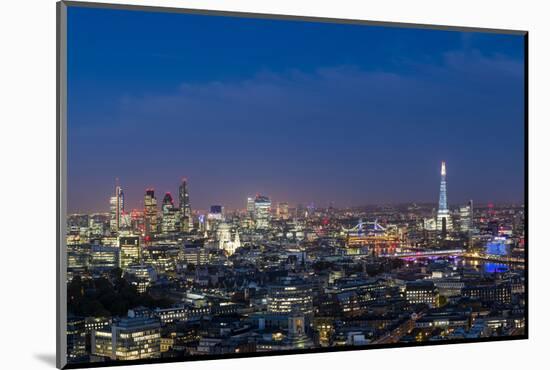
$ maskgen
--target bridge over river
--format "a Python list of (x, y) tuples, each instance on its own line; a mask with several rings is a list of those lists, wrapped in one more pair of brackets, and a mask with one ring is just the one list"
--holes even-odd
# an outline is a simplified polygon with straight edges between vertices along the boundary
[(460, 257), (468, 259), (487, 261), (509, 264), (525, 264), (525, 257), (520, 257), (504, 255), (497, 255), (482, 253), (477, 253), (469, 252), (464, 249), (431, 249), (429, 250), (412, 251), (380, 254), (379, 257), (408, 259), (438, 257)]

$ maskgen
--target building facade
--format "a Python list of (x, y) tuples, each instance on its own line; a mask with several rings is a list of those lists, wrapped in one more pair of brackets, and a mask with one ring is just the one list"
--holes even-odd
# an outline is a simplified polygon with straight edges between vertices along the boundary
[(159, 319), (143, 317), (126, 317), (104, 329), (92, 331), (91, 344), (92, 354), (96, 356), (107, 358), (113, 360), (130, 360), (160, 358), (160, 324)]
[(115, 188), (115, 194), (110, 199), (110, 228), (111, 232), (118, 232), (122, 225), (123, 220), (122, 219), (124, 212), (124, 193), (120, 185), (117, 184)]
[(146, 190), (144, 201), (144, 207), (145, 229), (145, 233), (147, 236), (151, 236), (155, 235), (158, 231), (158, 218), (157, 201), (155, 197), (154, 189), (150, 188)]
[(254, 217), (256, 229), (268, 229), (270, 224), (271, 214), (271, 200), (267, 196), (257, 195), (254, 202)]

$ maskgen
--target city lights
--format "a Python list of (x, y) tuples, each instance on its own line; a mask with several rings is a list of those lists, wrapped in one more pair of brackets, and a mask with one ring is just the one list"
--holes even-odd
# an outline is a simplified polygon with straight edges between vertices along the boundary
[(117, 181), (108, 213), (75, 214), (68, 217), (67, 232), (69, 271), (69, 296), (68, 360), (72, 362), (161, 358), (167, 356), (186, 356), (316, 348), (519, 335), (524, 331), (524, 208), (520, 205), (491, 205), (474, 208), (472, 199), (461, 205), (448, 206), (445, 165), (442, 161), (438, 210), (429, 204), (386, 205), (350, 208), (294, 206), (282, 199), (274, 209), (268, 196), (243, 197), (243, 209), (229, 209), (219, 204), (211, 206), (208, 213), (191, 209), (191, 199), (187, 178), (180, 183), (178, 207), (167, 191), (158, 210), (153, 188), (146, 189), (143, 210), (133, 210), (129, 222), (119, 221), (125, 212), (123, 187)]

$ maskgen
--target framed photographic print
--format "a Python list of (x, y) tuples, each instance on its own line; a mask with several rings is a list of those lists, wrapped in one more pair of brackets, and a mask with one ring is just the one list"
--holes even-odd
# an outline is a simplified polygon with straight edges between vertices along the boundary
[(76, 2), (58, 2), (58, 300), (57, 367), (72, 368), (371, 349), (519, 339), (527, 339), (527, 31), (474, 28)]

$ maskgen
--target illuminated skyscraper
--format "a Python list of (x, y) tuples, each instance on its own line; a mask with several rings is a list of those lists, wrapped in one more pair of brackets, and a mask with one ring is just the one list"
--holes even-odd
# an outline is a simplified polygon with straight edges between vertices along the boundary
[(124, 270), (131, 264), (136, 264), (140, 263), (141, 255), (141, 250), (139, 241), (139, 237), (133, 236), (126, 237), (119, 237), (120, 258), (119, 259), (120, 263), (120, 267)]
[(162, 209), (163, 213), (165, 213), (173, 209), (174, 207), (174, 203), (170, 192), (166, 192), (164, 198), (163, 197)]
[(271, 200), (267, 196), (257, 195), (255, 199), (254, 206), (254, 217), (257, 230), (258, 229), (268, 229), (271, 215)]
[(181, 228), (183, 232), (186, 232), (193, 228), (193, 219), (192, 219), (190, 203), (189, 196), (186, 179), (184, 178), (179, 188), (179, 204), (181, 216)]
[(121, 227), (122, 223), (122, 217), (124, 213), (124, 194), (122, 188), (118, 184), (118, 180), (115, 189), (115, 194), (110, 199), (110, 230), (113, 232), (118, 232)]
[(142, 234), (145, 232), (145, 221), (144, 214), (143, 210), (133, 209), (130, 213), (131, 226), (133, 231)]
[(161, 231), (164, 233), (172, 233), (178, 231), (180, 224), (178, 213), (174, 207), (174, 203), (171, 195), (168, 191), (163, 198), (162, 209), (162, 214)]
[(150, 236), (156, 234), (158, 230), (158, 225), (157, 202), (154, 192), (154, 189), (151, 188), (146, 190), (144, 201), (144, 207), (145, 229), (146, 236)]
[(473, 202), (474, 201), (470, 200), (467, 206), (460, 207), (460, 231), (465, 232), (470, 232), (473, 228)]
[(441, 165), (441, 180), (440, 187), (439, 204), (436, 223), (437, 223), (437, 230), (443, 231), (445, 232), (452, 229), (452, 222), (448, 208), (447, 196), (446, 179), (446, 165), (444, 160)]

